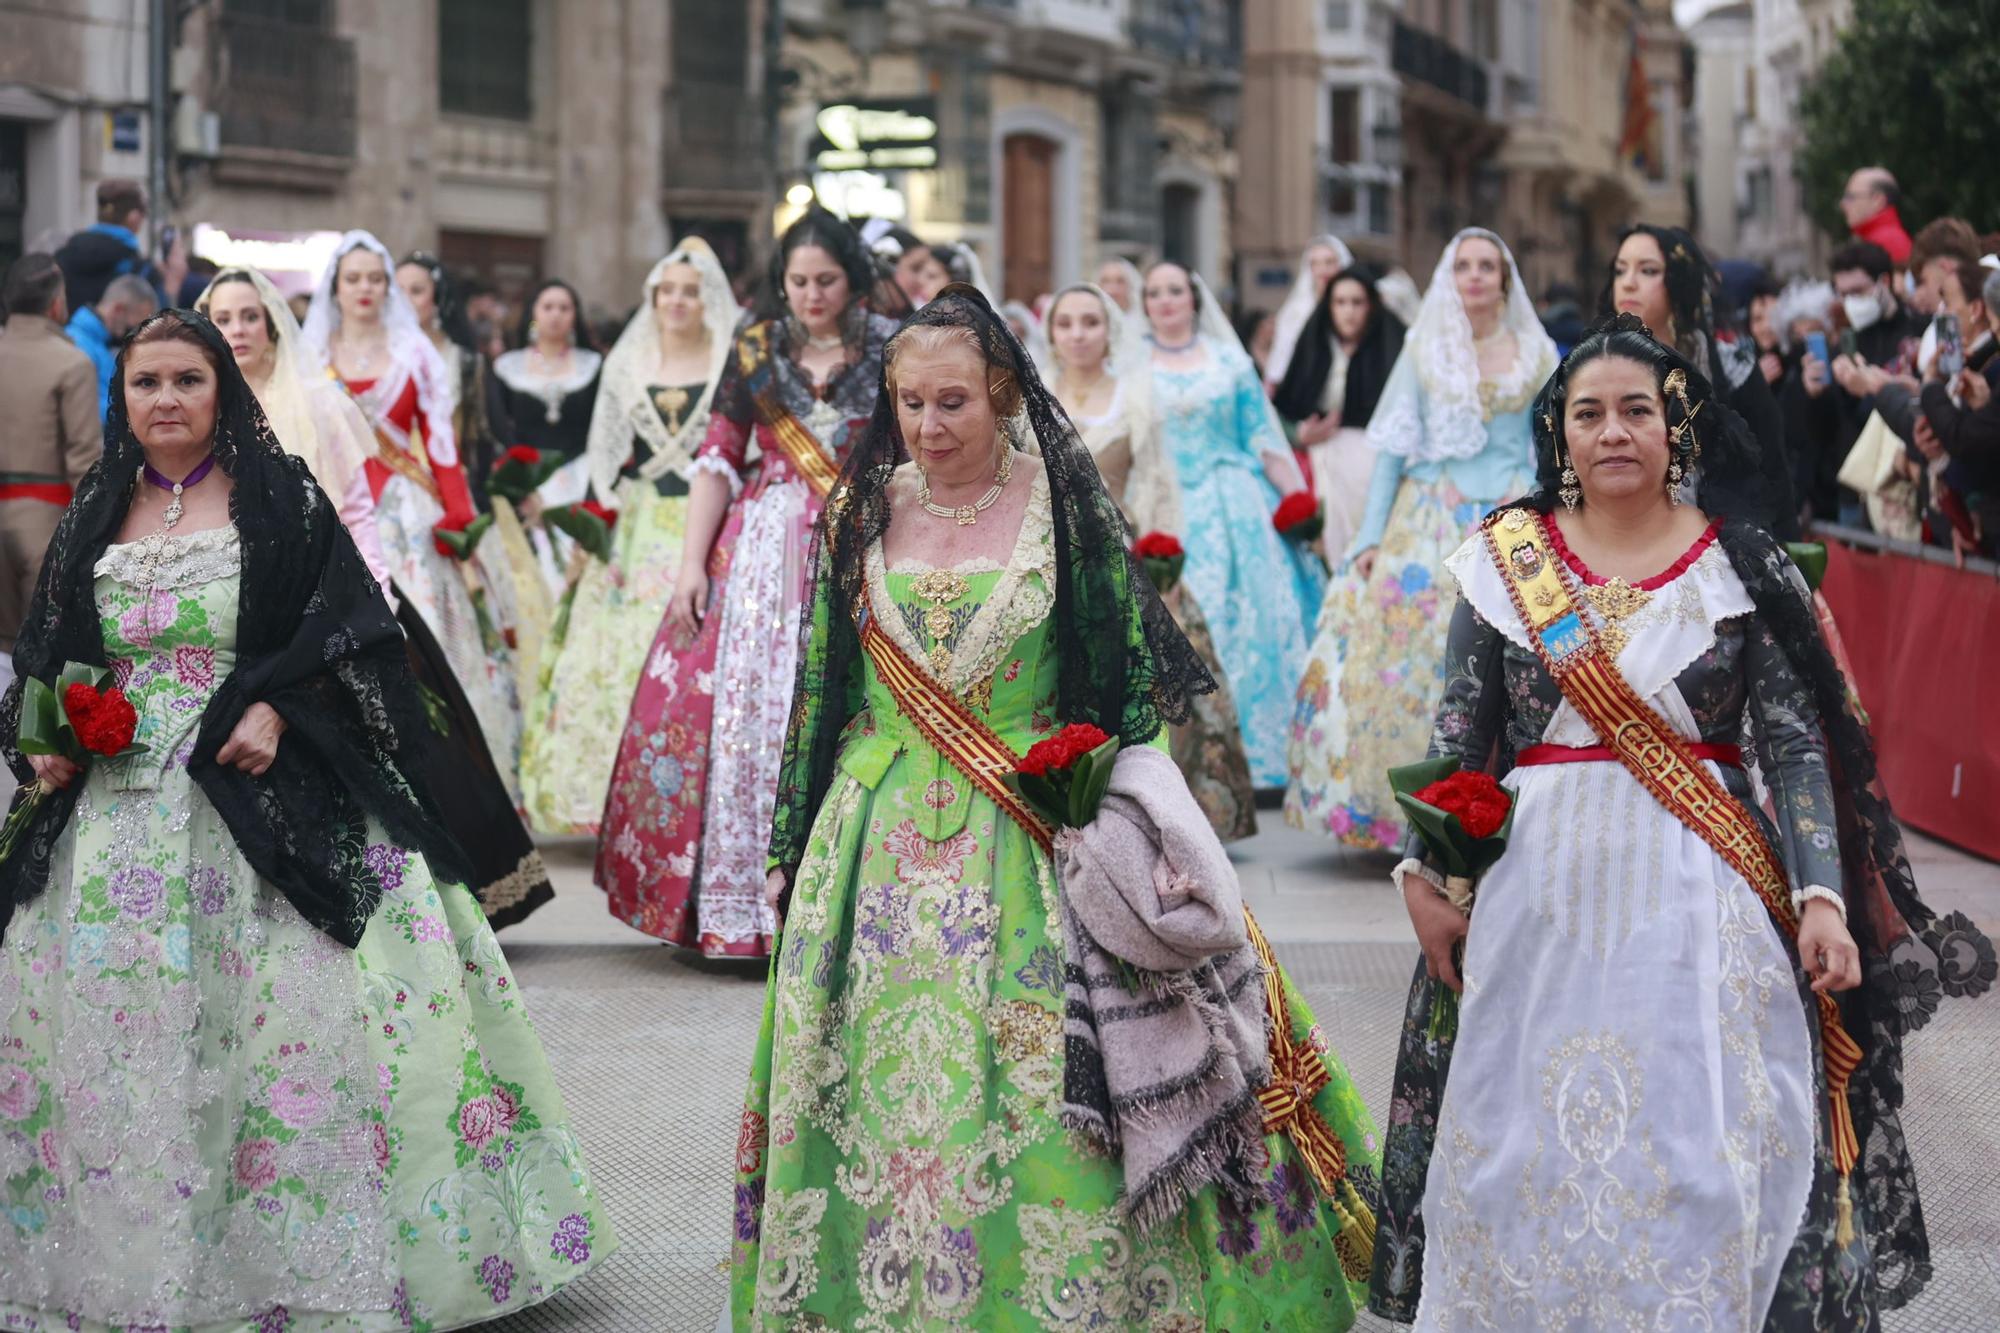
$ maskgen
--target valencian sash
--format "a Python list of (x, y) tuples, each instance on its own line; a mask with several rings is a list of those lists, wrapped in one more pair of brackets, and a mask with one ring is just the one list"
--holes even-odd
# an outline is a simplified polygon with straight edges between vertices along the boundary
[[(1326, 1198), (1351, 1226), (1343, 1226), (1337, 1245), (1347, 1275), (1360, 1280), (1369, 1270), (1375, 1224), (1372, 1212), (1345, 1180), (1345, 1147), (1312, 1102), (1331, 1080), (1319, 1051), (1295, 1041), (1272, 948), (1246, 906), (1244, 924), (1263, 967), (1270, 1038), (1271, 1080), (1257, 1095), (1264, 1111), (1263, 1130), (1289, 1137)], [(1013, 817), (1044, 852), (1053, 855), (1055, 829), (1006, 781), (1020, 760), (1007, 743), (954, 693), (938, 683), (881, 627), (864, 584), (859, 628), (860, 644), (901, 711), (931, 745), (1004, 812)], [(1351, 1236), (1366, 1238), (1358, 1246)]]
[[(1693, 752), (1693, 747), (1626, 681), (1573, 594), (1538, 513), (1512, 507), (1489, 516), (1483, 527), (1484, 542), (1538, 655), (1566, 698), (1619, 760), (1659, 803), (1701, 838), (1754, 889), (1774, 919), (1795, 939), (1800, 925), (1786, 872), (1753, 818)], [(1826, 1077), (1832, 1157), (1840, 1175), (1840, 1230), (1851, 1235), (1851, 1204), (1847, 1181), (1860, 1153), (1848, 1098), (1849, 1081), (1863, 1054), (1844, 1028), (1837, 1003), (1828, 992), (1817, 996)]]
[[(330, 366), (327, 371), (328, 376), (356, 404), (369, 424), (378, 445), (377, 461), (389, 471), (410, 481), (442, 507), (443, 502), (440, 488), (428, 466), (428, 454), (424, 447), (421, 432), (413, 428), (411, 438), (415, 450), (400, 444), (389, 435), (362, 395), (355, 392)], [(422, 453), (422, 459), (416, 458), (415, 453)]]
[(768, 325), (757, 325), (745, 330), (738, 339), (739, 368), (750, 391), (756, 416), (769, 429), (778, 448), (821, 500), (826, 500), (838, 479), (839, 467), (816, 436), (779, 400), (775, 361)]

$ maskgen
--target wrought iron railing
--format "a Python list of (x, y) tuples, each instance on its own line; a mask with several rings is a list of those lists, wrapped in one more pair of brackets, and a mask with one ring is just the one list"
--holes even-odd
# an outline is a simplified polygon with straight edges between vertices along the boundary
[(356, 59), (353, 41), (320, 28), (224, 12), (215, 18), (213, 109), (219, 116), (221, 146), (291, 151), (332, 158), (353, 158), (356, 144)]
[(1490, 76), (1486, 67), (1442, 38), (1398, 19), (1393, 28), (1391, 56), (1393, 71), (1435, 88), (1483, 112), (1490, 108)]

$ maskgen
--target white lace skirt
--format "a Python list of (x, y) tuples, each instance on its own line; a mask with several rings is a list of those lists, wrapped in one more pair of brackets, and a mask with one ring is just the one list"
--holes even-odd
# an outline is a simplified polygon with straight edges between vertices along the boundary
[(1460, 1027), (1423, 1203), (1429, 1238), (1417, 1329), (1582, 1333), (1624, 1328), (1737, 1331), (1759, 1328), (1805, 1209), (1813, 1171), (1816, 1095), (1807, 1022), (1788, 953), (1754, 890), (1614, 761), (1519, 768), (1508, 779), (1518, 801), (1508, 854), (1481, 883), (1468, 937)]

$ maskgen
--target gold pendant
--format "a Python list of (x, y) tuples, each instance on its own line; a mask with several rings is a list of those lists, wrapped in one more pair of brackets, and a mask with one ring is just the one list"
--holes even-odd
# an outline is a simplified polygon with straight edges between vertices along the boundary
[(927, 656), (933, 675), (942, 680), (948, 675), (952, 662), (952, 651), (947, 642), (956, 620), (947, 606), (966, 595), (971, 585), (965, 577), (949, 569), (935, 569), (918, 576), (911, 584), (912, 594), (930, 604), (923, 615), (923, 628), (932, 641)]
[(1601, 584), (1584, 584), (1582, 590), (1603, 621), (1600, 638), (1608, 655), (1615, 660), (1629, 640), (1629, 634), (1622, 623), (1639, 612), (1651, 601), (1652, 593), (1635, 587), (1621, 577), (1614, 577)]
[(978, 509), (971, 505), (965, 505), (957, 508), (955, 512), (956, 521), (958, 526), (968, 526), (976, 524), (978, 516)]

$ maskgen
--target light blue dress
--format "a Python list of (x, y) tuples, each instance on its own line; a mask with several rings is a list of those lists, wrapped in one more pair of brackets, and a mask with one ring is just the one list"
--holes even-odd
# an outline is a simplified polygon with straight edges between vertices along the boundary
[(1264, 474), (1264, 453), (1290, 454), (1290, 449), (1267, 406), (1256, 370), (1243, 353), (1203, 338), (1206, 359), (1198, 369), (1183, 371), (1153, 366), (1154, 409), (1180, 484), (1185, 565), (1183, 578), (1207, 618), (1220, 661), (1234, 695), (1254, 786), (1278, 787), (1287, 781), (1286, 744), (1296, 684), (1305, 664), (1310, 636), (1323, 591), (1324, 573), (1310, 549), (1280, 537), (1271, 522), (1281, 496)]

